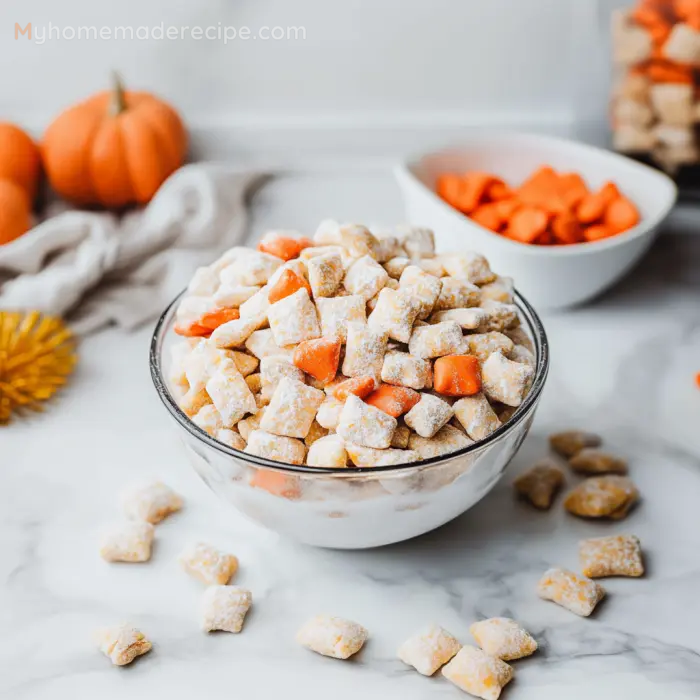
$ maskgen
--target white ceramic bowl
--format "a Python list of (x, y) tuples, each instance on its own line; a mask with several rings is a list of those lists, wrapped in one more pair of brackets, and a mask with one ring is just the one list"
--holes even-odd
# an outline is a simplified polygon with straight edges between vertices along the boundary
[[(538, 308), (563, 308), (583, 302), (597, 295), (623, 277), (648, 249), (677, 198), (677, 188), (671, 179), (656, 170), (619, 155), (576, 142), (545, 136), (512, 133), (482, 134), (467, 138), (460, 146), (422, 155), (397, 167), (395, 173), (403, 194), (407, 218), (410, 223), (428, 226), (435, 231), (438, 249), (443, 252), (473, 249), (486, 255), (495, 271), (515, 278), (519, 290)], [(442, 200), (435, 192), (436, 179), (440, 173), (479, 170), (495, 173), (510, 183), (521, 183), (535, 168), (547, 163), (558, 170), (579, 172), (594, 190), (610, 179), (637, 205), (641, 214), (641, 224), (626, 232), (603, 241), (562, 246), (539, 246), (517, 243), (481, 227)]]

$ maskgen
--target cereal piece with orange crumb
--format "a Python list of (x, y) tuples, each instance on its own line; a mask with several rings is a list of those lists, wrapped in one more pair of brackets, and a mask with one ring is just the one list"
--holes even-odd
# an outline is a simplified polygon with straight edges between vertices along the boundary
[(588, 617), (605, 595), (605, 591), (603, 587), (588, 578), (582, 577), (570, 571), (559, 568), (552, 568), (547, 571), (540, 580), (537, 587), (537, 591), (540, 598), (552, 601), (572, 612), (580, 616)]
[(315, 307), (306, 289), (302, 288), (290, 295), (271, 305), (267, 313), (270, 326), (276, 344), (282, 346), (296, 344), (309, 339), (321, 337), (321, 330)]
[(249, 590), (238, 587), (223, 585), (212, 585), (207, 588), (202, 597), (200, 616), (200, 625), (202, 630), (206, 632), (215, 631), (224, 631), (232, 633), (239, 633), (243, 626), (244, 619), (252, 603), (252, 595)]
[(151, 556), (151, 548), (154, 537), (155, 529), (151, 523), (138, 521), (127, 521), (111, 527), (103, 533), (100, 544), (99, 553), (104, 560), (110, 562), (144, 562), (149, 560)]
[(426, 438), (432, 438), (450, 419), (454, 413), (452, 406), (436, 396), (426, 393), (422, 393), (419, 401), (404, 417), (407, 426), (412, 429), (420, 436)]
[(411, 636), (398, 648), (397, 657), (406, 664), (412, 666), (422, 675), (431, 676), (442, 666), (448, 662), (461, 648), (460, 642), (445, 629), (437, 625), (432, 625), (426, 629)]
[(411, 294), (404, 290), (394, 290), (386, 287), (379, 292), (376, 304), (367, 321), (368, 325), (378, 331), (386, 333), (389, 338), (404, 343), (408, 343), (412, 333), (413, 325), (421, 307), (419, 302)]
[(481, 440), (485, 438), (501, 426), (501, 422), (483, 393), (480, 392), (472, 396), (465, 396), (453, 404), (453, 412), (469, 437), (474, 440)]
[(309, 449), (306, 462), (310, 466), (333, 468), (342, 468), (347, 466), (348, 454), (343, 440), (340, 436), (333, 434), (320, 438), (313, 443)]
[(411, 355), (424, 359), (428, 359), (453, 354), (460, 354), (464, 346), (463, 336), (459, 324), (453, 321), (447, 321), (431, 325), (415, 326), (409, 342), (409, 351)]
[(184, 571), (207, 585), (225, 585), (238, 570), (238, 559), (233, 555), (225, 553), (208, 544), (202, 542), (187, 546), (179, 556), (179, 562)]
[(372, 328), (365, 324), (348, 322), (347, 329), (346, 352), (342, 367), (342, 374), (348, 377), (364, 376), (371, 375), (377, 380), (380, 376), (387, 344), (387, 337), (384, 331)]
[(573, 470), (579, 473), (587, 475), (604, 474), (614, 474), (625, 475), (628, 471), (627, 463), (624, 459), (595, 448), (584, 448), (569, 459), (569, 464)]
[(365, 300), (356, 294), (343, 297), (327, 298), (316, 298), (316, 304), (321, 322), (322, 337), (337, 337), (341, 342), (346, 343), (348, 323), (357, 323), (364, 324), (366, 320), (366, 313)]
[(275, 435), (258, 428), (249, 434), (245, 452), (272, 460), (298, 465), (303, 464), (306, 453), (306, 447), (303, 442), (297, 439)]
[(314, 298), (325, 297), (333, 297), (343, 279), (344, 271), (340, 254), (334, 252), (312, 257), (307, 263), (310, 284)]
[(323, 392), (294, 379), (284, 377), (280, 381), (275, 390), (270, 403), (265, 412), (260, 424), (260, 429), (269, 433), (290, 438), (305, 438), (308, 434), (317, 412), (326, 397)]
[(385, 269), (370, 256), (365, 255), (354, 262), (350, 267), (345, 275), (343, 283), (346, 290), (352, 295), (356, 295), (361, 296), (366, 302), (376, 295), (385, 286), (388, 279), (388, 274)]
[(399, 288), (418, 303), (419, 307), (417, 317), (420, 321), (426, 319), (432, 313), (441, 291), (442, 283), (440, 279), (426, 272), (416, 265), (410, 265), (405, 268), (401, 275), (399, 282)]
[(396, 419), (379, 409), (366, 404), (356, 396), (351, 394), (347, 398), (343, 407), (336, 430), (337, 434), (347, 441), (356, 443), (365, 447), (372, 447), (378, 449), (385, 449), (390, 446), (392, 437), (397, 425)]
[(342, 618), (319, 615), (307, 621), (297, 633), (296, 639), (299, 644), (319, 654), (338, 659), (346, 659), (358, 652), (362, 647), (369, 636), (367, 630), (357, 623)]
[(389, 384), (402, 386), (418, 390), (432, 386), (432, 368), (430, 362), (407, 353), (398, 351), (389, 351), (384, 357), (381, 373), (381, 380)]
[(482, 365), (482, 375), (483, 391), (489, 400), (499, 402), (509, 406), (516, 407), (520, 405), (526, 394), (529, 385), (534, 375), (533, 368), (525, 364), (509, 360), (500, 353), (496, 352), (491, 354)]
[(470, 626), (470, 632), (481, 649), (491, 656), (499, 658), (505, 661), (520, 659), (531, 655), (537, 650), (538, 645), (535, 639), (520, 625), (513, 619), (502, 617), (496, 617), (476, 622)]
[(484, 700), (498, 700), (504, 687), (513, 678), (513, 668), (501, 660), (491, 656), (480, 649), (468, 645), (462, 647), (450, 662), (442, 668), (442, 675), (463, 691)]
[(128, 519), (145, 521), (156, 525), (169, 515), (180, 510), (183, 505), (183, 499), (174, 491), (163, 482), (157, 481), (146, 485), (133, 487), (124, 492), (121, 497), (121, 505), (125, 515)]
[(640, 541), (635, 535), (621, 535), (583, 540), (579, 544), (579, 555), (583, 573), (590, 578), (596, 578), (612, 576), (641, 577), (644, 573)]
[(146, 653), (151, 650), (152, 644), (140, 630), (125, 624), (98, 630), (95, 636), (99, 649), (117, 666), (128, 665), (137, 657)]
[(557, 453), (566, 458), (570, 458), (585, 448), (594, 448), (599, 447), (602, 443), (602, 439), (598, 435), (587, 432), (575, 430), (570, 430), (553, 434), (549, 436), (550, 447)]
[(564, 474), (562, 470), (553, 460), (543, 459), (518, 477), (513, 483), (514, 489), (518, 495), (540, 510), (546, 510), (550, 508), (556, 494), (564, 484)]
[(628, 477), (620, 476), (601, 476), (586, 479), (569, 493), (564, 502), (565, 508), (571, 513), (580, 517), (591, 518), (608, 518), (617, 520), (624, 518), (639, 498), (639, 493), (635, 485)]

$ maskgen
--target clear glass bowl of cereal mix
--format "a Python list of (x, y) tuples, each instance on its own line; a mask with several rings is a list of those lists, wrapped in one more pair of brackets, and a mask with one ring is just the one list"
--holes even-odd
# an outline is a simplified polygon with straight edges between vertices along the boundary
[(533, 308), (514, 290), (512, 279), (492, 273), (486, 258), (474, 252), (435, 254), (433, 231), (413, 226), (373, 234), (365, 226), (324, 221), (312, 238), (285, 231), (267, 233), (256, 250), (236, 246), (208, 267), (198, 269), (189, 286), (163, 313), (153, 335), (150, 359), (152, 377), (159, 396), (174, 419), (194, 468), (212, 489), (249, 518), (281, 534), (314, 545), (337, 548), (365, 548), (401, 541), (425, 533), (455, 518), (484, 497), (497, 482), (528, 432), (549, 369), (546, 334)]

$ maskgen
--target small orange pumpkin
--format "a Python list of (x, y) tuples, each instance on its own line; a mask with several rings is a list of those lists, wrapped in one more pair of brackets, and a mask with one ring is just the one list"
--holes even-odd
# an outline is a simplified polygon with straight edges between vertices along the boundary
[(0, 179), (0, 245), (13, 241), (31, 228), (31, 206), (28, 194), (20, 185), (7, 179)]
[(0, 126), (0, 179), (7, 179), (17, 184), (25, 190), (30, 201), (33, 202), (37, 192), (41, 169), (41, 162), (39, 150), (32, 138), (21, 129), (14, 124), (3, 122)]
[(109, 208), (120, 208), (132, 204), (145, 204), (152, 198), (164, 180), (183, 164), (187, 148), (187, 134), (178, 113), (170, 106), (152, 94), (145, 92), (126, 91), (116, 75), (114, 90), (101, 92), (68, 109), (58, 116), (45, 133), (42, 146), (44, 166), (53, 189), (63, 197), (79, 205), (99, 205)]

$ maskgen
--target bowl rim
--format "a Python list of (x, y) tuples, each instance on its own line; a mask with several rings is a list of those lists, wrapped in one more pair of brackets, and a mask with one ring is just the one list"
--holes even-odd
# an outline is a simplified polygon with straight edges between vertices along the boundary
[[(470, 137), (463, 138), (461, 142), (410, 156), (394, 167), (394, 175), (400, 184), (409, 183), (420, 188), (438, 207), (475, 231), (493, 241), (497, 241), (504, 247), (530, 255), (539, 255), (547, 257), (565, 257), (595, 253), (621, 245), (648, 234), (656, 229), (670, 213), (678, 198), (678, 188), (669, 176), (650, 166), (618, 153), (574, 140), (554, 136), (514, 131), (490, 131), (481, 131)], [(539, 246), (512, 241), (477, 224), (442, 199), (416, 175), (415, 168), (427, 158), (450, 153), (466, 152), (475, 142), (483, 143), (496, 140), (500, 143), (543, 143), (560, 146), (571, 151), (592, 152), (603, 161), (619, 161), (636, 170), (645, 177), (653, 179), (668, 190), (667, 200), (655, 215), (642, 220), (631, 229), (603, 240), (559, 246)]]
[(257, 466), (296, 474), (300, 473), (342, 477), (352, 475), (388, 474), (399, 471), (437, 465), (465, 455), (477, 452), (507, 435), (528, 416), (531, 408), (535, 406), (542, 392), (549, 371), (550, 359), (549, 342), (543, 325), (535, 310), (520, 293), (514, 290), (514, 301), (529, 328), (536, 352), (535, 378), (525, 399), (510, 419), (487, 437), (457, 451), (419, 461), (394, 465), (367, 467), (317, 467), (279, 462), (247, 453), (219, 442), (199, 427), (181, 410), (168, 388), (162, 372), (162, 347), (168, 327), (180, 300), (187, 291), (183, 290), (167, 306), (156, 323), (149, 347), (149, 368), (154, 387), (161, 401), (174, 419), (192, 436), (222, 454), (239, 459)]

